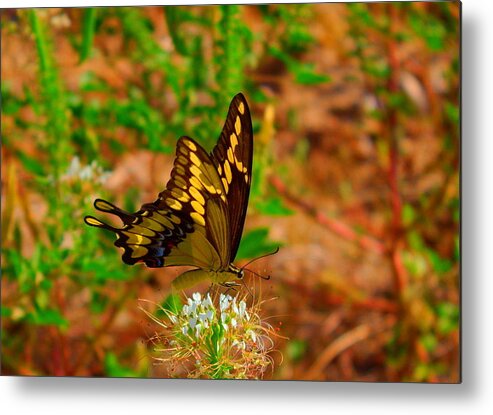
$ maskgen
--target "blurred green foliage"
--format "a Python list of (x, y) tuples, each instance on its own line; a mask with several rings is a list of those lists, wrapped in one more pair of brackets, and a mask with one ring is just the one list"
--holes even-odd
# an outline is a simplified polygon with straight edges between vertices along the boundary
[[(430, 234), (440, 234), (445, 228), (458, 235), (459, 230), (460, 208), (458, 193), (447, 203), (441, 203), (446, 197), (446, 188), (437, 185), (432, 191), (412, 201), (404, 201), (399, 221), (406, 246), (402, 253), (403, 265), (412, 278), (402, 294), (401, 320), (395, 327), (393, 335), (388, 344), (388, 363), (398, 373), (405, 373), (409, 367), (416, 367), (407, 380), (414, 381), (430, 381), (445, 373), (446, 369), (432, 358), (439, 353), (437, 346), (442, 338), (458, 330), (459, 316), (458, 306), (442, 299), (443, 287), (457, 285), (459, 251), (458, 238), (452, 255), (439, 252), (435, 242), (431, 242)], [(381, 154), (387, 157), (394, 142), (396, 146), (397, 157), (404, 157), (400, 145), (404, 139), (404, 131), (401, 127), (424, 111), (402, 87), (402, 80), (394, 77), (404, 69), (397, 67), (396, 51), (416, 43), (416, 37), (424, 43), (429, 52), (419, 57), (426, 62), (432, 61), (435, 53), (445, 51), (459, 39), (459, 28), (452, 14), (450, 4), (439, 3), (433, 8), (420, 4), (398, 3), (374, 5), (360, 3), (348, 4), (350, 31), (354, 45), (352, 56), (357, 59), (364, 75), (364, 83), (374, 92), (377, 104), (376, 108), (369, 111), (368, 115), (383, 121), (388, 125), (387, 136), (378, 137), (376, 144)], [(453, 66), (446, 69), (444, 75), (448, 92), (439, 108), (430, 110), (437, 112), (437, 131), (442, 141), (440, 164), (451, 182), (458, 181), (459, 121), (459, 79), (455, 57)], [(417, 346), (413, 348), (415, 337), (429, 355), (424, 357)], [(405, 24), (397, 25), (399, 20)]]

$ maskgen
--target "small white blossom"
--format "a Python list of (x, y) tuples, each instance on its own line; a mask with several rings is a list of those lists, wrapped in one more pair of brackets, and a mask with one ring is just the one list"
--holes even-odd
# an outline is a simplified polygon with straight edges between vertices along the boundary
[(255, 344), (257, 339), (256, 333), (252, 330), (247, 330), (247, 332), (245, 333), (249, 334), (252, 339), (252, 340)]
[(203, 306), (207, 308), (209, 307), (213, 307), (213, 304), (209, 293), (208, 293), (206, 298), (205, 298), (203, 302)]
[(221, 294), (219, 304), (220, 302), (220, 310), (223, 311), (227, 310), (229, 308), (230, 304), (231, 296), (227, 295)]
[(193, 329), (194, 329), (195, 325), (196, 327), (197, 319), (195, 318), (190, 318), (188, 322), (189, 326)]
[(202, 326), (199, 322), (195, 327), (195, 333), (196, 337), (198, 337), (200, 332), (202, 328)]

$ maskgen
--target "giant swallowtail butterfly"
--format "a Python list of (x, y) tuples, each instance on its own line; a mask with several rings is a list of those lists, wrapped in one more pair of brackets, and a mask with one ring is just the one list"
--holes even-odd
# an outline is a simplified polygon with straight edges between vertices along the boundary
[(170, 179), (165, 189), (155, 202), (144, 204), (139, 211), (131, 214), (102, 199), (95, 200), (94, 205), (97, 210), (118, 216), (123, 223), (123, 227), (114, 227), (91, 216), (84, 217), (86, 224), (111, 231), (117, 234), (116, 246), (124, 250), (122, 259), (127, 264), (143, 263), (150, 268), (187, 265), (197, 267), (180, 275), (173, 282), (174, 289), (183, 289), (207, 279), (214, 283), (229, 286), (243, 277), (243, 270), (233, 264), (239, 245), (247, 210), (251, 179), (253, 151), (253, 137), (250, 113), (245, 97), (240, 93), (233, 98), (218, 143), (209, 155), (202, 146), (191, 138), (184, 136), (177, 141), (176, 156)]

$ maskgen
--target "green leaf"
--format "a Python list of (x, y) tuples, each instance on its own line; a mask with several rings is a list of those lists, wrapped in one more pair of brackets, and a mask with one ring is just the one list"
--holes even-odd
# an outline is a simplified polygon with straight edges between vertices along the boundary
[(183, 306), (179, 296), (177, 295), (171, 294), (167, 296), (167, 297), (162, 304), (162, 308), (171, 312), (176, 315), (177, 314), (179, 314)]
[(236, 258), (239, 259), (254, 258), (273, 251), (281, 245), (279, 242), (269, 241), (268, 238), (269, 229), (265, 227), (250, 230), (242, 239), (239, 248), (238, 253)]
[(458, 328), (459, 322), (459, 318), (460, 314), (459, 307), (455, 304), (447, 302), (442, 302), (437, 307), (438, 321), (437, 326), (438, 332), (442, 334), (448, 334)]
[(438, 341), (436, 337), (431, 333), (427, 333), (420, 337), (419, 341), (427, 351), (431, 353), (435, 350), (438, 345)]
[(108, 352), (105, 357), (104, 362), (105, 370), (106, 374), (110, 377), (140, 377), (139, 373), (138, 373), (130, 368), (124, 366), (119, 363), (117, 358), (115, 354), (111, 352)]
[(456, 124), (459, 122), (460, 116), (460, 110), (458, 106), (453, 104), (449, 102), (445, 102), (445, 112), (447, 116), (452, 123)]
[(326, 82), (328, 82), (332, 79), (327, 75), (316, 72), (313, 64), (299, 62), (286, 53), (279, 49), (271, 46), (268, 51), (275, 57), (283, 62), (287, 68), (294, 76), (297, 83), (307, 85), (315, 85)]
[(0, 311), (1, 317), (10, 317), (12, 314), (12, 309), (8, 307), (2, 306), (1, 308), (0, 306)]
[(258, 211), (266, 215), (273, 216), (285, 216), (293, 214), (293, 211), (284, 205), (283, 201), (279, 196), (274, 196), (257, 202), (255, 205)]
[(24, 153), (19, 151), (17, 154), (18, 157), (21, 161), (24, 167), (30, 172), (38, 176), (43, 176), (44, 174), (44, 168), (42, 164), (37, 160), (35, 158), (31, 157)]
[(453, 266), (453, 265), (452, 261), (446, 258), (442, 258), (438, 253), (430, 249), (427, 252), (427, 254), (428, 258), (435, 272), (442, 274), (448, 272)]
[(292, 65), (291, 69), (294, 73), (296, 82), (303, 85), (315, 85), (331, 81), (330, 76), (321, 73), (317, 73), (311, 66), (312, 65), (302, 65), (294, 67)]
[(88, 58), (90, 54), (92, 48), (96, 26), (96, 22), (97, 8), (91, 8), (93, 7), (84, 9), (83, 19), (82, 26), (83, 34), (81, 47), (79, 52), (80, 58), (80, 62), (82, 62)]
[(27, 320), (35, 325), (44, 326), (56, 326), (66, 328), (68, 327), (68, 321), (60, 314), (59, 310), (46, 308), (47, 309), (39, 309), (34, 312), (27, 315)]
[(407, 226), (413, 223), (416, 217), (416, 214), (413, 207), (409, 204), (405, 204), (403, 207), (402, 212), (402, 217), (403, 223), (406, 227)]
[(105, 310), (107, 305), (108, 305), (109, 299), (106, 295), (96, 292), (93, 291), (91, 295), (90, 310), (95, 314), (100, 314)]
[(295, 362), (300, 361), (304, 356), (307, 350), (308, 346), (307, 342), (304, 340), (299, 339), (295, 339), (295, 340), (290, 341), (287, 346), (287, 353), (290, 359)]

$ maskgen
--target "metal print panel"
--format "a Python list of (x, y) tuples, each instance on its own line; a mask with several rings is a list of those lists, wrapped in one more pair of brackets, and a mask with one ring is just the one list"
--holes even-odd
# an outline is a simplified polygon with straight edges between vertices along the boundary
[(368, 3), (286, 4), (88, 8), (3, 9), (1, 14), (2, 228), (2, 375), (455, 383), (460, 382), (460, 180), (460, 4), (456, 2)]

